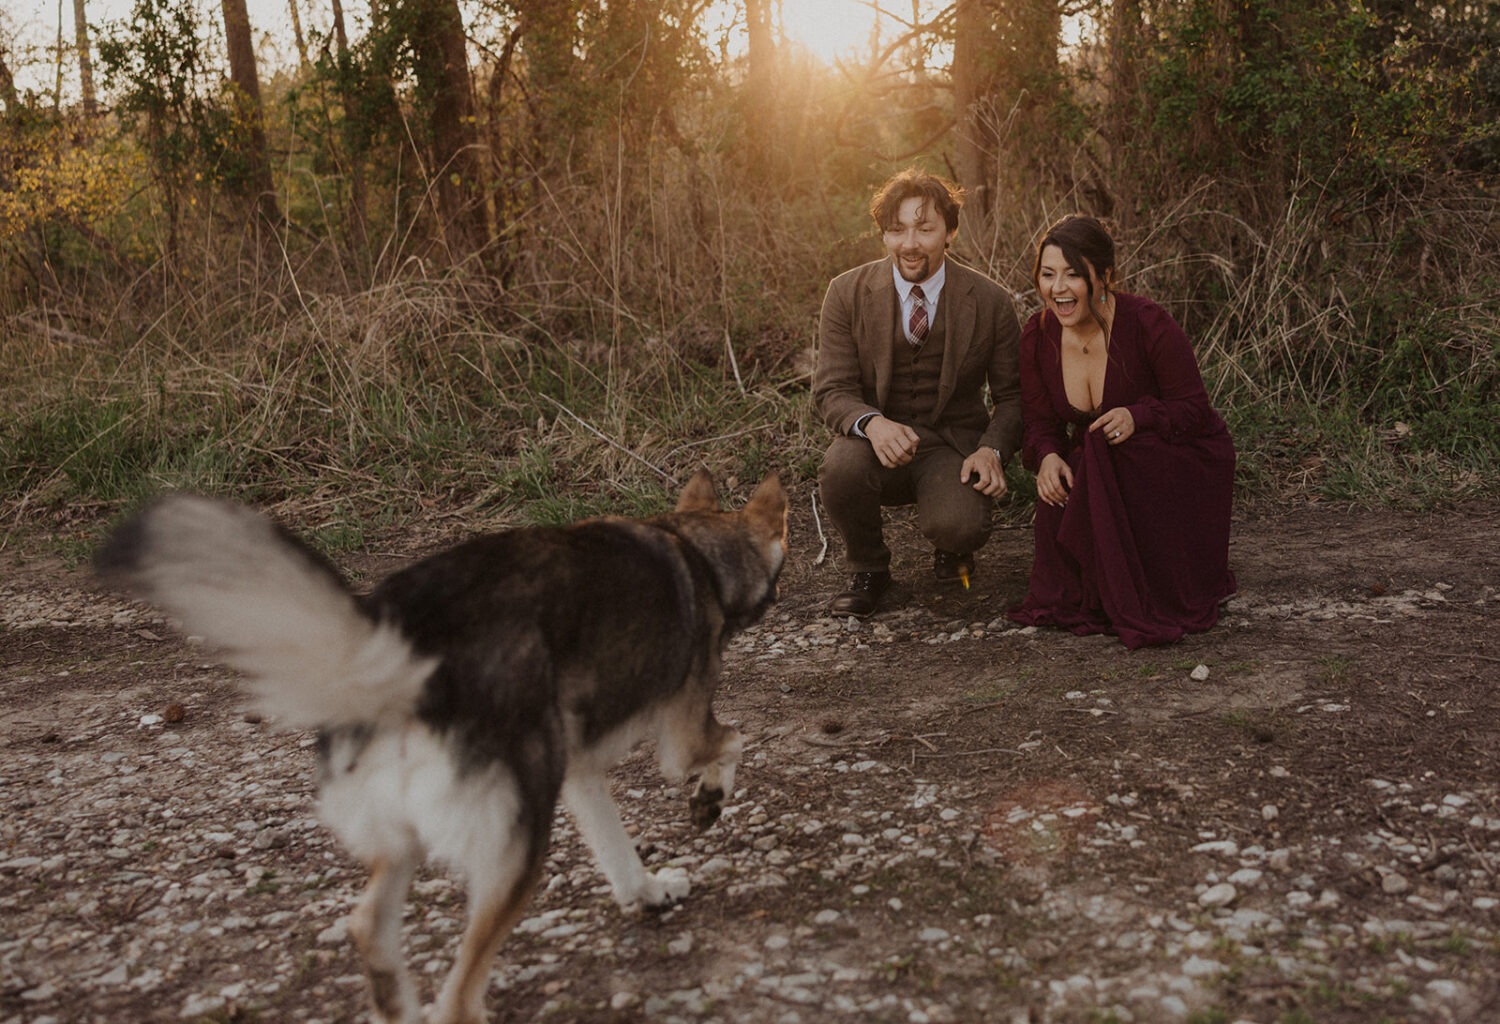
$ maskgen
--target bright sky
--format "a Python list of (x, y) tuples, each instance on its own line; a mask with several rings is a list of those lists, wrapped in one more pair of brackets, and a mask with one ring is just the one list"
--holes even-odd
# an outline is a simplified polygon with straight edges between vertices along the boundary
[[(912, 0), (779, 0), (782, 30), (786, 38), (802, 45), (813, 55), (828, 62), (868, 49), (872, 27), (879, 23), (885, 35), (895, 34), (911, 17)], [(11, 0), (0, 15), (0, 30), (18, 42), (12, 58), (21, 88), (51, 89), (54, 71), (50, 65), (61, 11), (67, 43), (73, 42), (72, 0)], [(251, 21), (257, 35), (270, 42), (270, 57), (291, 63), (295, 59), (288, 0), (247, 0)], [(304, 32), (329, 31), (331, 9), (328, 0), (297, 0)], [(134, 0), (87, 0), (91, 24), (125, 19)], [(218, 24), (221, 16), (219, 0), (197, 0), (204, 22)], [(367, 5), (355, 0), (344, 5), (349, 18), (362, 16)], [(64, 69), (68, 88), (76, 91), (76, 68), (71, 64)], [(720, 0), (718, 7), (727, 13), (740, 6), (732, 0)], [(940, 0), (919, 0), (924, 11), (941, 6)], [(738, 41), (743, 47), (743, 25), (739, 26)], [(263, 76), (272, 70), (262, 66)]]

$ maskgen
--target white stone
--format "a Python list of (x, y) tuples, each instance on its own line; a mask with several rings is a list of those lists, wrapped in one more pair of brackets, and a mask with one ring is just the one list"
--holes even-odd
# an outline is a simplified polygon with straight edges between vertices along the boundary
[(1225, 969), (1224, 964), (1214, 959), (1191, 956), (1183, 963), (1182, 968), (1184, 974), (1192, 978), (1202, 978), (1219, 974)]
[(1198, 903), (1205, 908), (1214, 908), (1226, 906), (1233, 902), (1238, 896), (1238, 892), (1235, 886), (1226, 882), (1211, 886), (1199, 896)]
[(1239, 851), (1238, 844), (1231, 840), (1219, 840), (1200, 843), (1191, 848), (1193, 852), (1219, 854), (1231, 857), (1237, 855)]

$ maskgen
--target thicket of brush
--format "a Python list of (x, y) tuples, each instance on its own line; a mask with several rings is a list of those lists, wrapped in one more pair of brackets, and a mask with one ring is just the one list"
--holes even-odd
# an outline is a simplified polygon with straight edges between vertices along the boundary
[[(971, 205), (956, 253), (1014, 288), (1022, 317), (1037, 308), (1029, 277), (1032, 244), (1056, 216), (1077, 210), (1103, 214), (1116, 226), (1125, 288), (1158, 298), (1189, 328), (1212, 393), (1237, 437), (1243, 501), (1306, 499), (1422, 507), (1496, 493), (1500, 246), (1493, 105), (1435, 124), (1431, 113), (1394, 114), (1393, 90), (1331, 110), (1278, 93), (1256, 104), (1233, 90), (1244, 76), (1181, 82), (1162, 15), (1129, 100), (1100, 86), (1100, 56), (1083, 49), (1048, 79), (1011, 94), (994, 84), (990, 116), (931, 139), (924, 128), (952, 113), (943, 73), (876, 66), (833, 70), (782, 55), (775, 147), (752, 148), (736, 67), (677, 53), (673, 81), (610, 78), (542, 134), (536, 108), (495, 87), (481, 110), (494, 237), (456, 250), (432, 203), (444, 172), (425, 169), (421, 95), (396, 89), (398, 120), (351, 142), (355, 110), (338, 100), (336, 68), (309, 66), (268, 83), (265, 99), (282, 224), (255, 217), (224, 168), (235, 124), (182, 111), (228, 134), (169, 165), (151, 142), (162, 123), (139, 113), (93, 120), (22, 97), (8, 108), (10, 166), (52, 168), (53, 177), (10, 174), (9, 206), (0, 205), (5, 343), (0, 348), (0, 498), (10, 524), (44, 517), (63, 533), (162, 488), (188, 488), (287, 506), (329, 545), (358, 544), (365, 531), (419, 516), (446, 516), (463, 528), (505, 521), (558, 522), (596, 511), (654, 511), (694, 466), (707, 465), (735, 489), (771, 469), (810, 480), (827, 439), (807, 393), (821, 293), (831, 275), (881, 252), (864, 209), (874, 184), (910, 162), (954, 175), (954, 132), (987, 130), (989, 207)], [(1029, 480), (1013, 465), (1017, 494), (1003, 514), (1029, 517)], [(1349, 117), (1379, 108), (1390, 123), (1350, 130)], [(1481, 33), (1479, 70), (1500, 77)], [(489, 74), (525, 76), (514, 61)], [(1466, 161), (1438, 159), (1463, 143)], [(1294, 105), (1302, 121), (1271, 118)]]

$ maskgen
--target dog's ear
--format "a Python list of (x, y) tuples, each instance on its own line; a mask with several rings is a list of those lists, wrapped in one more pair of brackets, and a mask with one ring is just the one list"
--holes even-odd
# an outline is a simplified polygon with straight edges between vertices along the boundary
[(682, 491), (676, 506), (676, 512), (718, 511), (720, 507), (712, 478), (706, 469), (699, 469)]
[(788, 508), (788, 497), (778, 475), (773, 472), (767, 475), (753, 491), (743, 511), (753, 521), (758, 522), (768, 534), (786, 536)]

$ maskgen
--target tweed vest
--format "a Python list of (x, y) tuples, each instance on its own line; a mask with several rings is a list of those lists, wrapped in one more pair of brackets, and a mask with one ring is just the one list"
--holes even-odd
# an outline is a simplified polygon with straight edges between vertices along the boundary
[(946, 342), (945, 310), (948, 304), (940, 302), (937, 312), (921, 347), (912, 347), (898, 325), (889, 394), (883, 414), (898, 422), (934, 427), (933, 416), (936, 407)]

